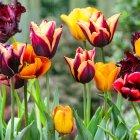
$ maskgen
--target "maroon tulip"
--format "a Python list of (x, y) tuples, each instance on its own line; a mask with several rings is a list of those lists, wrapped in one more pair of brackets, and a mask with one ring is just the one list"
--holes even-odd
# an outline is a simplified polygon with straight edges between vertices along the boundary
[(62, 33), (62, 25), (60, 28), (56, 28), (56, 25), (55, 21), (51, 21), (43, 20), (41, 24), (39, 26), (33, 22), (31, 22), (30, 27), (30, 36), (33, 48), (34, 48), (35, 53), (39, 56), (43, 56), (51, 59), (54, 56), (57, 49), (58, 44)]
[(4, 43), (12, 36), (18, 32), (22, 31), (18, 29), (18, 24), (20, 21), (21, 14), (25, 12), (26, 11), (24, 7), (18, 2), (17, 1), (16, 5), (8, 4), (9, 5), (3, 4), (0, 1), (0, 42)]
[(7, 45), (7, 46), (3, 44), (0, 44), (0, 73), (1, 73), (9, 77), (11, 77), (18, 73), (20, 68), (21, 68), (23, 55), (26, 45), (27, 44), (11, 45)]
[(130, 101), (136, 102), (140, 102), (140, 72), (135, 72), (128, 75), (127, 73), (123, 79), (121, 78), (117, 79), (114, 83), (114, 85), (113, 85), (116, 90), (121, 93), (121, 94), (124, 98), (129, 100)]
[[(24, 84), (24, 80), (18, 77), (20, 76), (16, 74), (12, 77), (14, 78), (14, 88), (17, 89), (21, 88)], [(9, 77), (2, 74), (0, 74), (0, 83), (6, 85), (6, 86), (10, 86), (10, 81)]]
[(77, 81), (82, 83), (84, 84), (90, 82), (93, 78), (95, 74), (94, 62), (95, 50), (95, 49), (89, 51), (85, 50), (83, 50), (83, 49), (79, 47), (76, 51), (76, 54), (74, 59), (68, 58), (69, 57), (64, 57), (70, 68), (71, 72), (73, 76)]

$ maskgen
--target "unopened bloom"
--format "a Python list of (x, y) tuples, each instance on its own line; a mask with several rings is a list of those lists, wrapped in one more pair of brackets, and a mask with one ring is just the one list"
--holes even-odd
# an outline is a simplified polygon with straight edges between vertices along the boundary
[(115, 29), (116, 29), (116, 27), (120, 14), (116, 14), (112, 16), (106, 20), (104, 17), (104, 15), (100, 12), (96, 12), (98, 13), (94, 13), (90, 19), (90, 22), (86, 22), (81, 20), (80, 19), (77, 23), (82, 30), (85, 35), (90, 43), (94, 46), (97, 47), (103, 47), (110, 43), (113, 37)]
[[(21, 88), (24, 84), (24, 80), (20, 78), (18, 74), (16, 74), (13, 76), (14, 82), (14, 88), (17, 89)], [(11, 85), (10, 78), (9, 77), (2, 74), (0, 74), (0, 83), (10, 87), (11, 86), (10, 83)]]
[(66, 15), (61, 15), (61, 19), (67, 24), (69, 28), (71, 33), (75, 39), (80, 40), (86, 40), (86, 38), (82, 31), (77, 24), (78, 19), (79, 20), (83, 20), (84, 21), (89, 22), (89, 18), (91, 17), (93, 13), (99, 11), (95, 8), (88, 7), (86, 8), (75, 8), (68, 16)]
[(24, 52), (26, 45), (27, 44), (18, 44), (15, 46), (14, 44), (10, 45), (0, 44), (0, 73), (1, 73), (9, 77), (11, 77), (18, 73), (22, 65), (22, 60)]
[(56, 108), (54, 109), (52, 117), (53, 117), (55, 127), (56, 131), (60, 133), (61, 134), (68, 134), (72, 132), (74, 125), (74, 121), (73, 117), (72, 110), (69, 106), (63, 106), (65, 107), (61, 106), (56, 106)]
[(37, 78), (41, 76), (48, 71), (51, 65), (51, 61), (47, 58), (42, 56), (36, 56), (36, 54), (35, 54), (33, 49), (31, 45), (28, 44), (24, 53), (23, 58), (23, 66), (19, 73), (20, 78), (27, 79)]
[(25, 12), (26, 11), (24, 7), (18, 2), (14, 5), (10, 4), (6, 5), (8, 4), (2, 4), (0, 1), (0, 41), (1, 43), (5, 43), (9, 38), (18, 32), (22, 31), (20, 29), (19, 31), (18, 24), (20, 21), (21, 14)]
[(136, 102), (140, 102), (140, 72), (135, 72), (128, 75), (127, 73), (124, 77), (125, 78), (120, 78), (115, 81), (114, 83), (114, 87), (117, 91), (121, 93), (121, 94), (124, 98), (129, 100), (130, 101)]
[(116, 67), (115, 63), (111, 62), (105, 64), (101, 62), (99, 62), (95, 64), (95, 74), (94, 79), (97, 89), (104, 92), (111, 91), (113, 90), (113, 83), (116, 79), (120, 70), (120, 68), (118, 67)]
[(68, 58), (69, 57), (64, 57), (70, 68), (71, 72), (73, 76), (77, 81), (82, 83), (84, 84), (89, 82), (93, 79), (95, 72), (94, 63), (95, 49), (89, 51), (85, 50), (83, 50), (83, 49), (79, 47), (76, 51), (76, 54), (74, 59)]
[(51, 59), (54, 55), (57, 49), (58, 44), (62, 33), (62, 25), (60, 28), (56, 28), (56, 24), (55, 21), (51, 21), (43, 20), (41, 24), (38, 26), (36, 23), (32, 22), (31, 21), (30, 28), (30, 37), (32, 44), (33, 47), (35, 52), (38, 56), (43, 56), (48, 58)]

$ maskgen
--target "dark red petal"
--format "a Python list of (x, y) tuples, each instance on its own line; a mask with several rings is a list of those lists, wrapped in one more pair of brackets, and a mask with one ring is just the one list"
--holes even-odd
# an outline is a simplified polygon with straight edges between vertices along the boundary
[(129, 96), (129, 100), (132, 100), (130, 101), (140, 99), (140, 91), (137, 89), (131, 89), (131, 92)]
[(129, 83), (134, 84), (140, 84), (140, 72), (135, 72), (133, 73), (129, 75), (128, 74), (127, 80)]
[(122, 87), (120, 92), (124, 98), (128, 98), (131, 92), (131, 89), (127, 87)]
[(124, 86), (124, 82), (122, 78), (120, 78), (116, 80), (113, 84), (114, 89), (118, 91), (119, 92), (121, 92), (121, 88)]

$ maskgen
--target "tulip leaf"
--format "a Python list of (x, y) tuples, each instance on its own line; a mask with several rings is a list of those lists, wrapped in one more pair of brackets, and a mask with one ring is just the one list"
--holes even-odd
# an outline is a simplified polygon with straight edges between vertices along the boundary
[[(10, 140), (11, 128), (11, 119), (10, 119), (7, 126), (5, 136), (5, 140)], [(21, 119), (19, 118), (14, 118), (14, 133), (17, 129), (18, 127), (18, 123), (19, 124)]]
[(16, 135), (15, 140), (26, 140), (29, 133), (34, 123), (34, 120), (31, 124), (26, 127), (20, 132), (18, 132), (17, 137)]
[(51, 117), (46, 113), (47, 122), (46, 127), (47, 133), (46, 131), (47, 139), (48, 140), (55, 140), (55, 132), (54, 123)]
[(117, 101), (116, 105), (121, 112), (122, 102), (122, 97), (119, 92), (117, 96)]
[(91, 133), (93, 137), (94, 137), (98, 128), (97, 125), (100, 124), (100, 123), (102, 119), (103, 112), (103, 108), (101, 108), (99, 107), (93, 116), (89, 124), (88, 129)]
[(130, 131), (131, 131), (132, 136), (134, 136), (136, 132), (140, 127), (140, 124), (137, 124), (133, 126)]
[(52, 113), (54, 109), (59, 103), (59, 95), (58, 88), (57, 85), (54, 93), (54, 96), (52, 97), (54, 97), (52, 105)]
[[(110, 108), (109, 109), (100, 123), (100, 126), (104, 128), (106, 128), (107, 123), (112, 112), (112, 107)], [(100, 128), (98, 128), (94, 137), (94, 140), (106, 140), (106, 136), (104, 131)]]
[(74, 116), (76, 121), (76, 125), (78, 133), (78, 138), (76, 139), (81, 140), (93, 140), (92, 134), (91, 133), (86, 127), (80, 118), (75, 110), (73, 110)]
[(103, 126), (98, 125), (98, 127), (99, 127), (109, 135), (111, 136), (113, 140), (118, 140), (116, 136), (115, 138), (115, 134), (114, 136), (111, 131), (107, 129), (102, 127)]

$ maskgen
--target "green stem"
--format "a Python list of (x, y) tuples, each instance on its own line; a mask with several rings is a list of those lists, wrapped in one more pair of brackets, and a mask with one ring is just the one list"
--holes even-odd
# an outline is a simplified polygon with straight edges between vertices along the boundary
[(24, 80), (24, 100), (25, 114), (25, 125), (28, 126), (28, 107), (27, 94), (27, 80)]
[(11, 39), (12, 43), (15, 43), (16, 41), (13, 35), (10, 39)]
[(83, 41), (84, 48), (83, 46), (83, 48), (87, 49), (87, 46), (86, 41)]
[(86, 112), (86, 103), (87, 105), (86, 100), (86, 95), (87, 93), (86, 88), (86, 84), (83, 84), (83, 101), (84, 113), (84, 121), (85, 125), (87, 125)]
[(102, 59), (105, 64), (105, 57), (103, 47), (101, 47)]
[(66, 136), (64, 135), (63, 134), (59, 140), (66, 140)]
[(88, 125), (90, 121), (90, 117), (91, 107), (91, 92), (90, 88), (91, 90), (90, 83), (88, 83), (87, 86), (87, 123)]
[(106, 113), (108, 108), (107, 104), (107, 100), (108, 96), (107, 92), (102, 93), (104, 94), (104, 112)]
[(140, 116), (138, 111), (134, 103), (132, 101), (131, 104), (134, 110), (136, 115), (139, 122), (140, 125)]
[(47, 72), (46, 75), (46, 90), (47, 104), (47, 112), (49, 115), (50, 111), (50, 93), (49, 80), (49, 72)]
[(14, 138), (14, 103), (15, 105), (14, 96), (14, 80), (12, 76), (10, 80), (11, 80), (11, 131), (10, 140), (13, 140)]

